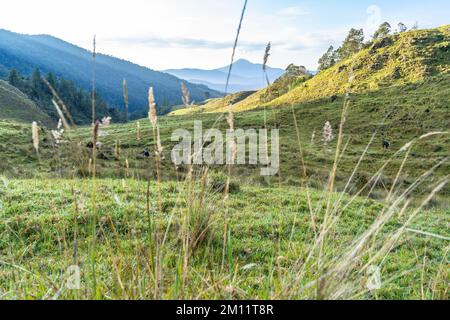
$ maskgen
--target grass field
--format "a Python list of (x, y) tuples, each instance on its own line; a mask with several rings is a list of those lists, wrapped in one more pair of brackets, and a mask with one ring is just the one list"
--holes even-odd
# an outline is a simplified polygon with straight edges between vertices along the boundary
[[(308, 255), (315, 242), (315, 229), (322, 219), (319, 211), (315, 225), (311, 219), (305, 190), (293, 187), (267, 188), (244, 186), (229, 199), (225, 209), (220, 195), (211, 193), (204, 199), (206, 208), (211, 213), (210, 224), (205, 241), (188, 254), (188, 261), (184, 265), (185, 249), (183, 244), (186, 192), (179, 184), (167, 182), (162, 187), (164, 198), (162, 213), (157, 210), (156, 187), (152, 184), (150, 214), (146, 210), (146, 183), (133, 180), (98, 180), (95, 217), (91, 205), (91, 180), (4, 180), (1, 189), (2, 201), (0, 249), (2, 253), (0, 279), (1, 294), (3, 299), (80, 298), (117, 299), (188, 298), (196, 299), (215, 298), (277, 299), (288, 298), (334, 298), (417, 299), (447, 298), (448, 271), (446, 259), (448, 248), (443, 240), (410, 232), (403, 233), (391, 254), (381, 257), (377, 264), (382, 270), (382, 289), (369, 292), (366, 287), (367, 273), (362, 267), (407, 218), (408, 214), (394, 217), (380, 233), (373, 238), (363, 260), (351, 268), (342, 282), (337, 283), (332, 279), (322, 284), (322, 293), (314, 286), (306, 288), (307, 284), (317, 279), (316, 258), (308, 260)], [(324, 247), (323, 268), (331, 268), (344, 259), (355, 240), (372, 224), (383, 208), (381, 203), (361, 198), (354, 201), (346, 208)], [(415, 230), (427, 230), (436, 234), (446, 234), (449, 215), (436, 210), (422, 212), (409, 227)], [(79, 265), (82, 271), (82, 290), (69, 290), (65, 288), (65, 270), (72, 265)], [(309, 195), (316, 206), (325, 205), (327, 195), (313, 190)], [(228, 237), (224, 247), (223, 240), (224, 222), (228, 225)], [(346, 206), (351, 200), (345, 196), (340, 202), (340, 206)], [(193, 215), (198, 204), (195, 200), (190, 209)], [(92, 224), (94, 220), (98, 224), (93, 238)]]
[[(448, 162), (444, 161), (450, 146), (448, 107), (448, 75), (420, 83), (352, 96), (342, 134), (327, 146), (320, 140), (324, 121), (330, 121), (336, 134), (341, 123), (343, 98), (333, 103), (326, 99), (281, 108), (261, 109), (235, 114), (235, 128), (263, 128), (265, 116), (268, 128), (280, 128), (281, 169), (277, 177), (260, 178), (258, 167), (236, 166), (231, 169), (232, 188), (228, 199), (224, 199), (223, 191), (227, 176), (225, 167), (195, 168), (193, 180), (185, 179), (189, 167), (175, 169), (169, 158), (173, 144), (169, 136), (177, 128), (193, 130), (193, 120), (203, 120), (203, 127), (226, 129), (225, 116), (219, 113), (161, 117), (159, 123), (165, 159), (162, 163), (162, 183), (155, 180), (154, 140), (148, 118), (137, 122), (112, 125), (103, 129), (96, 160), (96, 179), (92, 179), (91, 127), (73, 128), (63, 134), (67, 142), (57, 146), (47, 130), (41, 130), (39, 155), (32, 147), (30, 125), (4, 121), (0, 123), (1, 136), (0, 241), (0, 297), (4, 299), (26, 298), (31, 299), (202, 299), (207, 298), (246, 299), (448, 299), (448, 238), (449, 212)], [(78, 266), (81, 278), (80, 290), (69, 290), (66, 284), (73, 274), (66, 270), (73, 265)], [(380, 270), (381, 288), (368, 290), (374, 266)], [(383, 139), (391, 140), (391, 148), (385, 151), (382, 146)], [(149, 149), (151, 156), (146, 159), (141, 153)], [(335, 183), (330, 193), (330, 178)], [(337, 147), (338, 162), (333, 161)]]

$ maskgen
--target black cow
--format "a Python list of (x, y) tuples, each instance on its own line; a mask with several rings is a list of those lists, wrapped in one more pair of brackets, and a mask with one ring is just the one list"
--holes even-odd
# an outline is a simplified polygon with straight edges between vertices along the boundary
[(332, 97), (331, 95), (331, 102), (334, 103), (338, 98), (338, 96), (337, 95), (333, 95)]
[(391, 142), (384, 139), (383, 140), (383, 144), (382, 142), (383, 148), (384, 150), (388, 150), (390, 148), (391, 144)]
[(147, 150), (143, 150), (142, 154), (145, 158), (149, 158), (150, 156), (150, 152)]

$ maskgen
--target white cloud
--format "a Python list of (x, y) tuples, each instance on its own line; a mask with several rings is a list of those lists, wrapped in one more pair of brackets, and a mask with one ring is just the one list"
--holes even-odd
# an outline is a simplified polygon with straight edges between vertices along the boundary
[(292, 7), (287, 7), (279, 11), (278, 12), (279, 15), (287, 17), (296, 17), (300, 16), (307, 15), (311, 14), (311, 12), (299, 6), (290, 6)]

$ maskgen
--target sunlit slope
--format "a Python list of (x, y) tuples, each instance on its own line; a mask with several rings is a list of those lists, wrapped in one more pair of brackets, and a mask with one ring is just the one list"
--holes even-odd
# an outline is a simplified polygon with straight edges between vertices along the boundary
[(208, 100), (204, 105), (195, 105), (187, 108), (183, 108), (173, 111), (170, 115), (183, 115), (195, 113), (199, 112), (210, 113), (220, 112), (224, 111), (229, 104), (235, 104), (247, 98), (255, 93), (255, 91), (243, 91), (245, 92), (240, 92), (229, 95), (223, 98), (217, 98)]
[[(236, 112), (249, 110), (264, 106), (281, 106), (301, 103), (330, 98), (335, 95), (343, 95), (349, 88), (349, 80), (352, 79), (352, 92), (356, 94), (375, 91), (392, 86), (402, 86), (420, 82), (434, 76), (444, 75), (450, 73), (450, 24), (436, 29), (416, 30), (390, 36), (381, 40), (377, 41), (348, 59), (320, 73), (308, 80), (285, 83), (285, 88), (281, 88), (275, 84), (261, 90), (234, 104), (233, 108)], [(183, 113), (200, 112), (225, 112), (227, 104), (222, 100), (215, 100), (214, 106), (206, 105), (201, 108), (193, 108), (182, 111)], [(223, 107), (216, 107), (220, 103)]]
[[(363, 50), (348, 60), (344, 61), (329, 69), (322, 72), (304, 84), (295, 88), (286, 94), (268, 103), (271, 107), (295, 103), (344, 94), (348, 88), (350, 76), (353, 76), (352, 91), (357, 93), (362, 92), (379, 90), (380, 88), (392, 86), (400, 86), (421, 81), (431, 76), (450, 73), (450, 25), (436, 29), (412, 31), (391, 36), (376, 42), (371, 46)], [(253, 104), (248, 101), (242, 101), (241, 106), (245, 108)]]

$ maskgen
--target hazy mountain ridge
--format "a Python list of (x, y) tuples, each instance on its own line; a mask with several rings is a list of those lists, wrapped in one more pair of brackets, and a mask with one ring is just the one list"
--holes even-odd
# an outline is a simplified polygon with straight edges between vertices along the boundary
[[(233, 63), (233, 67), (228, 91), (232, 93), (240, 91), (248, 91), (261, 89), (267, 85), (261, 64), (256, 64), (244, 59), (240, 59)], [(228, 72), (229, 70), (229, 66), (219, 68), (210, 70), (190, 68), (165, 70), (165, 72), (194, 83), (203, 84), (220, 91), (224, 91)], [(267, 73), (270, 81), (272, 82), (279, 78), (285, 72), (283, 69), (267, 67)]]
[[(24, 35), (0, 29), (0, 72), (14, 68), (28, 76), (36, 67), (44, 73), (52, 72), (58, 76), (62, 76), (73, 81), (78, 85), (87, 90), (91, 89), (92, 73), (92, 55), (89, 51), (54, 37), (46, 35)], [(148, 107), (147, 96), (148, 87), (153, 85), (157, 103), (161, 113), (165, 112), (161, 106), (181, 104), (181, 80), (171, 75), (153, 70), (107, 55), (97, 54), (95, 67), (96, 75), (96, 87), (99, 94), (113, 107), (123, 107), (123, 98), (122, 83), (123, 79), (127, 79), (130, 107), (130, 111), (137, 117), (145, 115)], [(192, 100), (201, 101), (205, 99), (205, 92), (211, 97), (219, 96), (219, 93), (204, 86), (186, 83)]]

